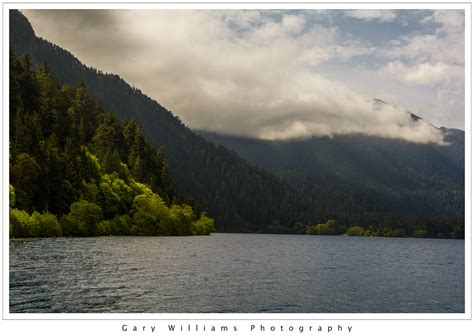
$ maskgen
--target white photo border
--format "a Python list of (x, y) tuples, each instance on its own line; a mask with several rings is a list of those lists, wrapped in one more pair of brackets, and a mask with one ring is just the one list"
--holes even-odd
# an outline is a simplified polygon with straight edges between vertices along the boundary
[[(112, 320), (129, 321), (192, 321), (196, 322), (215, 321), (236, 321), (241, 324), (247, 321), (301, 321), (301, 323), (312, 321), (361, 321), (405, 321), (413, 320), (424, 321), (472, 321), (472, 230), (471, 226), (472, 220), (472, 57), (472, 2), (466, 2), (357, 2), (336, 2), (332, 3), (298, 2), (294, 3), (284, 2), (260, 2), (256, 3), (242, 2), (186, 2), (176, 3), (164, 2), (160, 3), (140, 2), (136, 3), (126, 2), (62, 2), (51, 1), (47, 2), (2, 2), (2, 103), (3, 107), (2, 120), (2, 266), (2, 321), (28, 321), (35, 320), (64, 321), (87, 320), (107, 321), (106, 325)], [(452, 314), (384, 314), (336, 314), (314, 313), (280, 313), (276, 314), (258, 313), (221, 314), (217, 313), (195, 314), (160, 313), (156, 314), (118, 314), (114, 313), (94, 314), (53, 314), (9, 313), (9, 229), (8, 220), (9, 150), (9, 73), (9, 9), (92, 9), (354, 9), (358, 8), (389, 9), (464, 9), (465, 13), (465, 157), (465, 312)], [(441, 327), (437, 327), (435, 332), (445, 330)]]

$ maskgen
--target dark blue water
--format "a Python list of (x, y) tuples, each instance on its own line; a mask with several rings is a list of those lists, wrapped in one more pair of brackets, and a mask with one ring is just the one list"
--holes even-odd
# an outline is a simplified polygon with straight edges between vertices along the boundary
[(204, 237), (116, 237), (10, 240), (10, 312), (85, 313), (116, 312), (151, 313), (202, 312), (225, 313), (280, 313), (445, 313), (464, 312), (464, 241), (456, 240), (412, 239), (284, 235), (227, 234), (215, 234)]

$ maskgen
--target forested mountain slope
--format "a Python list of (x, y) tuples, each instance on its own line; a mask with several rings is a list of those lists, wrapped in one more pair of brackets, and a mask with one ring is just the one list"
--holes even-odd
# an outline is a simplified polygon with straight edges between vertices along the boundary
[(10, 11), (10, 48), (19, 55), (30, 54), (33, 63), (39, 65), (45, 61), (62, 84), (77, 86), (82, 82), (90, 89), (91, 93), (101, 100), (106, 108), (114, 111), (122, 119), (137, 119), (143, 126), (143, 133), (154, 146), (162, 146), (169, 165), (169, 174), (176, 183), (177, 194), (185, 196), (181, 200), (192, 203), (198, 209), (205, 209), (216, 221), (217, 231), (244, 232), (304, 232), (307, 226), (335, 219), (342, 228), (354, 225), (360, 225), (380, 234), (384, 228), (397, 229), (409, 235), (416, 230), (424, 230), (427, 236), (453, 236), (456, 227), (458, 237), (464, 221), (464, 143), (462, 131), (443, 129), (450, 146), (422, 145), (402, 141), (357, 135), (339, 136), (331, 138), (315, 138), (285, 142), (271, 142), (205, 133), (200, 135), (186, 127), (180, 120), (154, 100), (129, 85), (120, 77), (87, 67), (65, 50), (37, 37), (27, 19), (19, 11)]
[(129, 85), (117, 75), (107, 74), (84, 65), (67, 51), (36, 36), (28, 20), (19, 11), (10, 11), (10, 48), (18, 55), (29, 54), (34, 64), (46, 62), (61, 84), (76, 86), (83, 82), (106, 108), (115, 112), (120, 119), (128, 118), (138, 120), (143, 126), (143, 132), (151, 143), (157, 146), (163, 146), (169, 165), (170, 175), (176, 183), (177, 193), (184, 196), (187, 202), (194, 202), (198, 208), (203, 208), (216, 219), (216, 229), (220, 231), (261, 231), (274, 222), (280, 223), (290, 230), (296, 221), (301, 221), (307, 215), (305, 210), (307, 207), (289, 187), (267, 172), (254, 168), (235, 154), (223, 147), (217, 146), (191, 131), (175, 116), (155, 101)]
[(330, 137), (317, 137), (288, 141), (270, 141), (231, 136), (201, 131), (196, 131), (217, 144), (224, 145), (255, 165), (271, 172), (309, 197), (318, 214), (325, 214), (327, 218), (348, 219), (347, 225), (358, 223), (365, 227), (372, 222), (393, 222), (394, 218), (402, 222), (404, 218), (408, 219), (408, 227), (416, 222), (436, 223), (441, 226), (456, 222), (460, 225), (464, 219), (464, 131), (442, 128), (445, 138), (446, 144), (417, 144), (405, 141), (360, 135), (345, 135)]
[(130, 235), (176, 235), (209, 234), (213, 229), (213, 221), (204, 214), (200, 214), (188, 204), (178, 202), (173, 183), (168, 175), (167, 163), (162, 151), (154, 148), (144, 138), (140, 125), (135, 121), (128, 120), (120, 123), (111, 111), (106, 113), (99, 101), (93, 98), (83, 84), (76, 88), (58, 85), (47, 65), (43, 65), (33, 72), (28, 54), (19, 59), (11, 53), (9, 77), (10, 119), (10, 237), (19, 238), (61, 236)]

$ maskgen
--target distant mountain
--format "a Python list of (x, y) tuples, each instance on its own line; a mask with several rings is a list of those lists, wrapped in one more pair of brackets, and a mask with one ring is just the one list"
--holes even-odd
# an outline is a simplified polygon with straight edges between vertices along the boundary
[(462, 229), (464, 221), (464, 138), (461, 130), (442, 129), (451, 145), (423, 145), (397, 140), (358, 135), (336, 136), (332, 138), (322, 137), (290, 141), (266, 141), (191, 131), (175, 116), (155, 101), (129, 85), (117, 75), (107, 74), (84, 65), (67, 51), (36, 36), (27, 19), (19, 11), (10, 11), (10, 47), (16, 55), (29, 54), (36, 65), (46, 61), (60, 83), (76, 86), (83, 82), (100, 101), (122, 119), (137, 119), (143, 126), (144, 134), (152, 144), (163, 147), (169, 166), (169, 174), (176, 183), (176, 190), (179, 195), (185, 195), (185, 201), (206, 209), (215, 220), (217, 231), (238, 232), (305, 232), (305, 226), (334, 219), (343, 226), (360, 225), (381, 233), (384, 228), (401, 230), (408, 234), (416, 230), (425, 230), (428, 236), (451, 236)]
[(288, 141), (266, 141), (218, 134), (200, 131), (201, 135), (214, 142), (232, 150), (253, 164), (278, 176), (312, 198), (314, 202), (325, 204), (331, 196), (330, 190), (321, 194), (321, 189), (328, 185), (333, 185), (366, 194), (368, 200), (381, 206), (380, 210), (404, 216), (422, 216), (443, 215), (462, 216), (464, 212), (464, 132), (459, 130), (442, 128), (447, 145), (427, 144), (418, 144), (400, 140), (360, 135), (340, 135), (331, 137), (317, 137)]

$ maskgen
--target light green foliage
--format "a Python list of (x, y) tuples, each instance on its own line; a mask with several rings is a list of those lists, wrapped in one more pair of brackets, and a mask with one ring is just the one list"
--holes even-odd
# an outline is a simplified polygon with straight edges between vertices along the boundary
[(102, 206), (105, 213), (106, 217), (109, 217), (122, 211), (124, 211), (124, 207), (119, 196), (112, 188), (112, 181), (113, 177), (107, 174), (101, 175), (101, 180), (99, 185), (100, 203)]
[(30, 238), (37, 237), (38, 237), (40, 233), (40, 223), (36, 217), (30, 216), (28, 223), (28, 231), (27, 229), (28, 234), (27, 237), (32, 237)]
[(133, 202), (132, 209), (132, 234), (141, 235), (150, 235), (148, 236), (163, 234), (168, 234), (168, 232), (160, 232), (160, 228), (166, 227), (166, 223), (170, 220), (169, 215), (169, 211), (161, 197), (153, 193), (151, 194), (144, 194), (136, 196)]
[(102, 236), (112, 235), (116, 236), (125, 235), (129, 235), (132, 222), (129, 215), (116, 215), (113, 219), (100, 221), (97, 226), (97, 235)]
[[(18, 207), (11, 210), (11, 237), (81, 236), (108, 235), (187, 235), (191, 234), (195, 213), (190, 205), (177, 204), (174, 183), (168, 175), (168, 165), (162, 148), (157, 150), (145, 138), (140, 125), (134, 120), (119, 121), (111, 111), (106, 113), (101, 105), (83, 84), (76, 88), (58, 85), (46, 64), (33, 70), (28, 54), (19, 59), (10, 53), (10, 82), (11, 86), (10, 115), (10, 208)], [(59, 223), (56, 216), (61, 216)]]
[(58, 237), (62, 235), (62, 231), (59, 223), (56, 217), (52, 213), (47, 213), (41, 214), (35, 211), (31, 216), (35, 221), (39, 223), (39, 231), (37, 236), (42, 237)]
[(315, 230), (316, 228), (316, 234), (321, 235), (332, 235), (336, 232), (327, 224), (317, 224)]
[(99, 236), (106, 236), (111, 235), (112, 229), (113, 224), (111, 220), (101, 220), (97, 225), (97, 230), (96, 234)]
[[(170, 210), (170, 221), (166, 228), (167, 232), (165, 231), (167, 235), (174, 235), (172, 234), (181, 235), (192, 235), (192, 225), (194, 217), (194, 214), (191, 206), (184, 204), (183, 206), (177, 205), (173, 205)], [(162, 233), (165, 229), (163, 227)]]
[(327, 221), (326, 225), (328, 225), (328, 227), (332, 235), (337, 235), (344, 234), (348, 229), (346, 226), (342, 225), (339, 224), (336, 220), (332, 219), (331, 219)]
[(349, 228), (346, 233), (349, 236), (364, 236), (365, 234), (365, 229), (359, 226), (353, 226)]
[(341, 234), (345, 231), (345, 227), (341, 226), (338, 226), (337, 222), (334, 220), (329, 220), (324, 224), (316, 224), (318, 225), (308, 227), (306, 231), (307, 234), (326, 235), (334, 235)]
[(99, 160), (96, 155), (92, 154), (87, 147), (83, 146), (81, 148), (84, 152), (87, 159), (89, 163), (89, 166), (94, 168), (93, 169), (98, 173), (102, 172), (101, 171), (101, 165)]
[(149, 195), (153, 194), (152, 190), (146, 185), (142, 183), (140, 183), (134, 180), (132, 180), (129, 185), (132, 189), (135, 195), (140, 195), (145, 194)]
[(128, 209), (129, 207), (132, 203), (135, 196), (137, 196), (129, 185), (126, 184), (124, 180), (120, 179), (116, 173), (113, 173), (110, 179), (111, 184), (110, 185), (112, 189), (126, 208)]
[(71, 205), (69, 215), (63, 216), (61, 219), (61, 225), (64, 235), (69, 236), (92, 236), (97, 234), (97, 224), (103, 219), (102, 209), (96, 204), (83, 200), (80, 201), (76, 202)]
[(9, 204), (10, 208), (13, 208), (15, 204), (15, 192), (14, 188), (10, 183), (9, 188)]
[(111, 230), (111, 234), (114, 235), (130, 235), (132, 225), (132, 221), (131, 217), (127, 214), (125, 215), (119, 215), (113, 218), (112, 223)]
[(22, 238), (37, 237), (39, 233), (40, 229), (40, 225), (37, 219), (30, 216), (26, 211), (22, 210), (14, 209), (10, 209), (10, 237), (15, 238)]
[(28, 223), (30, 217), (26, 211), (22, 210), (14, 209), (10, 209), (10, 237), (15, 238), (22, 238), (28, 236)]
[[(132, 178), (130, 181), (130, 185), (120, 178), (116, 172), (111, 174), (102, 174), (99, 187), (100, 191), (100, 203), (104, 211), (106, 217), (110, 218), (118, 214), (123, 214), (129, 211), (130, 208), (135, 197), (143, 192), (145, 188), (132, 187), (131, 185), (138, 185)], [(138, 184), (140, 187), (144, 185)]]
[(198, 235), (208, 235), (212, 232), (213, 232), (215, 228), (214, 225), (214, 219), (208, 217), (205, 213), (201, 213), (200, 218), (194, 222), (193, 221), (192, 230), (193, 234)]

